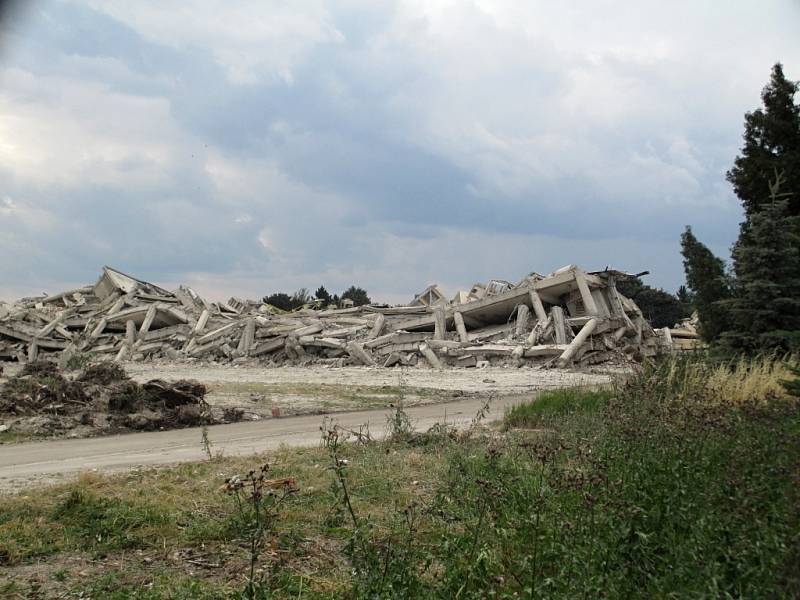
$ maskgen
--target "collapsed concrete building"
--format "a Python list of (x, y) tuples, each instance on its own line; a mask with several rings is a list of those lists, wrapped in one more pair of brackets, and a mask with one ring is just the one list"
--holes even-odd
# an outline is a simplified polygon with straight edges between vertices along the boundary
[(304, 308), (286, 314), (260, 302), (232, 298), (226, 303), (210, 303), (185, 285), (171, 292), (106, 266), (95, 284), (49, 296), (25, 298), (11, 305), (0, 305), (0, 360), (28, 361), (47, 356), (63, 362), (82, 352), (115, 361), (158, 359), (285, 364), (378, 365), (386, 366), (426, 364), (434, 368), (479, 366), (490, 363), (568, 367), (619, 361), (640, 360), (670, 348), (669, 330), (653, 330), (634, 302), (617, 292), (616, 281), (636, 276), (614, 270), (586, 272), (571, 264), (545, 276), (533, 272), (515, 284), (497, 279), (458, 293), (448, 302), (438, 286), (430, 286), (407, 306), (364, 306), (322, 309)]

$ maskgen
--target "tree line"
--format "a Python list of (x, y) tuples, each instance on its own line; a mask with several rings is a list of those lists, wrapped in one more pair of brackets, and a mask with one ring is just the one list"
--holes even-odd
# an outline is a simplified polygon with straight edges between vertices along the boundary
[(744, 221), (740, 224), (738, 238), (731, 250), (732, 268), (726, 268), (726, 264), (695, 236), (689, 225), (680, 239), (687, 284), (700, 320), (700, 333), (713, 349), (724, 355), (797, 352), (800, 348), (800, 107), (794, 99), (799, 83), (786, 79), (781, 63), (773, 65), (770, 80), (761, 93), (763, 106), (746, 114), (742, 148), (727, 176), (744, 209)]
[(277, 292), (263, 297), (262, 301), (279, 309), (287, 311), (295, 310), (304, 306), (309, 306), (313, 308), (326, 308), (330, 306), (339, 307), (343, 306), (343, 300), (351, 300), (354, 306), (368, 305), (372, 302), (366, 290), (360, 287), (352, 285), (340, 294), (331, 295), (322, 284), (312, 296), (307, 288), (301, 288), (290, 295), (284, 292)]

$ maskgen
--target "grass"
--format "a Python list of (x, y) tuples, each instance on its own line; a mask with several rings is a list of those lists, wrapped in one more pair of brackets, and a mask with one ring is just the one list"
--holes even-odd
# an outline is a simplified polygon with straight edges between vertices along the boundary
[[(101, 583), (83, 581), (73, 569), (65, 574), (68, 585), (89, 595), (102, 589), (104, 597), (125, 597), (124, 592), (137, 589), (135, 598), (202, 597), (206, 593), (229, 595), (239, 589), (246, 557), (241, 548), (242, 534), (231, 498), (219, 490), (225, 479), (236, 473), (245, 473), (262, 459), (271, 461), (274, 477), (294, 476), (300, 483), (300, 491), (287, 506), (282, 517), (279, 554), (284, 562), (281, 575), (286, 589), (295, 589), (302, 575), (305, 594), (336, 591), (347, 584), (347, 568), (341, 550), (348, 535), (337, 521), (327, 455), (323, 448), (282, 450), (259, 458), (227, 458), (163, 469), (148, 469), (117, 476), (83, 475), (74, 483), (31, 489), (18, 495), (0, 498), (0, 583), (6, 576), (16, 587), (29, 585), (11, 577), (16, 570), (32, 563), (58, 562), (68, 555), (86, 554), (90, 561), (122, 562), (127, 567), (112, 569)], [(343, 449), (353, 475), (353, 504), (358, 510), (373, 516), (377, 523), (392, 512), (393, 502), (403, 502), (433, 485), (442, 466), (440, 455), (399, 446), (388, 452), (384, 446), (376, 444), (364, 447), (349, 445)], [(187, 556), (222, 566), (205, 573), (208, 577), (195, 585), (194, 597), (154, 591), (182, 588), (190, 580), (180, 574), (199, 568), (174, 556)], [(143, 583), (154, 583), (150, 591), (140, 589)]]
[(270, 461), (270, 477), (295, 477), (299, 490), (281, 507), (258, 558), (264, 581), (248, 597), (305, 598), (574, 598), (578, 597), (673, 598), (788, 598), (800, 596), (800, 413), (797, 400), (774, 386), (785, 366), (758, 361), (725, 366), (736, 386), (727, 398), (719, 365), (679, 359), (656, 364), (609, 390), (572, 389), (546, 393), (508, 412), (502, 430), (454, 436), (444, 428), (426, 436), (400, 436), (399, 441), (282, 451), (257, 459), (230, 458), (115, 476), (85, 476), (75, 483), (32, 490), (0, 500), (0, 581), (0, 594), (48, 597), (42, 590), (103, 598), (243, 598), (248, 521), (219, 487), (232, 473), (245, 473), (262, 459)]
[(542, 425), (554, 418), (565, 419), (577, 414), (590, 414), (595, 413), (601, 409), (612, 395), (610, 390), (592, 390), (581, 388), (566, 388), (543, 392), (533, 400), (517, 404), (507, 411), (503, 420), (504, 429), (515, 428), (534, 428)]

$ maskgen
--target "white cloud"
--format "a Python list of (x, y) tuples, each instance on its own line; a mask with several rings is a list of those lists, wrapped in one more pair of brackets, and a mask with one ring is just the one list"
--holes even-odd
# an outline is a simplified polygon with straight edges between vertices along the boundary
[[(800, 11), (792, 2), (730, 3), (723, 12), (715, 2), (619, 4), (607, 1), (570, 4), (525, 0), (348, 2), (166, 1), (155, 3), (79, 0), (47, 5), (29, 19), (51, 18), (38, 36), (16, 36), (27, 44), (0, 70), (0, 169), (6, 186), (0, 199), (0, 254), (19, 258), (0, 265), (0, 294), (25, 276), (33, 289), (92, 276), (103, 262), (133, 264), (141, 277), (193, 283), (210, 296), (258, 295), (322, 283), (335, 290), (357, 282), (383, 300), (402, 301), (429, 283), (439, 282), (450, 291), (490, 277), (515, 279), (531, 269), (544, 271), (572, 261), (592, 267), (599, 256), (620, 268), (652, 268), (656, 283), (674, 289), (682, 277), (677, 242), (681, 221), (712, 231), (720, 253), (735, 234), (738, 209), (723, 175), (737, 151), (743, 113), (755, 107), (773, 61), (783, 59), (790, 77), (800, 77), (800, 52), (791, 27)], [(88, 6), (117, 21), (126, 41), (105, 37)], [(68, 7), (59, 18), (48, 15), (52, 6)]]
[(144, 37), (162, 44), (182, 49), (208, 49), (224, 69), (232, 82), (246, 84), (256, 82), (264, 75), (289, 83), (293, 81), (293, 69), (318, 45), (343, 42), (343, 36), (332, 23), (324, 2), (291, 2), (255, 0), (203, 0), (162, 0), (156, 3), (89, 0), (90, 5), (128, 24)]
[(0, 73), (0, 139), (6, 140), (0, 147), (0, 168), (9, 172), (22, 183), (38, 188), (68, 189), (87, 185), (118, 185), (152, 189), (166, 184), (172, 169), (188, 158), (187, 135), (178, 128), (173, 119), (167, 99), (119, 93), (102, 84), (54, 76), (42, 76), (12, 68)]

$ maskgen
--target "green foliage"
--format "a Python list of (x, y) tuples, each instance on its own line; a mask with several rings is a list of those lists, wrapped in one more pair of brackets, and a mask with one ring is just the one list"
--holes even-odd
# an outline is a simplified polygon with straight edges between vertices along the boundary
[(545, 405), (537, 416), (548, 419), (548, 431), (519, 434), (489, 442), (475, 439), (450, 445), (447, 474), (437, 486), (434, 500), (424, 511), (398, 506), (395, 524), (380, 533), (362, 518), (354, 521), (354, 578), (348, 598), (478, 598), (669, 597), (795, 597), (800, 590), (796, 512), (800, 416), (796, 402), (779, 400), (738, 405), (713, 403), (702, 386), (680, 374), (716, 372), (691, 365), (666, 362), (650, 367), (612, 394), (575, 391)]
[(694, 295), (694, 304), (700, 320), (700, 333), (705, 341), (712, 342), (718, 339), (723, 332), (729, 329), (730, 318), (724, 301), (728, 300), (731, 295), (730, 282), (726, 276), (723, 261), (717, 257), (701, 242), (695, 236), (688, 225), (681, 237), (681, 249), (687, 284)]
[(643, 314), (654, 327), (658, 328), (674, 326), (677, 322), (691, 314), (678, 298), (662, 289), (654, 288), (645, 284), (639, 278), (627, 280), (618, 281), (616, 286), (620, 293), (636, 302)]
[(342, 293), (341, 298), (344, 299), (348, 299), (352, 300), (355, 306), (369, 305), (371, 301), (366, 291), (362, 288), (352, 285)]
[(263, 302), (285, 311), (291, 311), (293, 308), (292, 303), (292, 299), (287, 293), (279, 292), (264, 297)]
[(327, 291), (325, 287), (321, 285), (316, 291), (314, 295), (316, 299), (321, 301), (323, 306), (327, 306), (327, 305), (331, 304), (332, 299), (331, 294)]
[(290, 311), (295, 310), (311, 302), (312, 298), (306, 288), (302, 288), (290, 295), (283, 292), (277, 292), (263, 298), (263, 302), (285, 311)]
[(85, 370), (92, 362), (93, 356), (90, 352), (78, 352), (69, 357), (64, 366), (67, 371)]
[(745, 115), (744, 145), (727, 177), (744, 206), (746, 219), (742, 230), (747, 229), (751, 217), (769, 203), (769, 179), (775, 171), (784, 173), (786, 180), (786, 188), (794, 193), (787, 207), (788, 215), (800, 216), (800, 105), (794, 103), (794, 95), (798, 89), (798, 84), (786, 79), (781, 63), (773, 65), (770, 81), (761, 93), (763, 106)]
[(533, 428), (544, 424), (554, 417), (563, 418), (580, 413), (595, 413), (603, 407), (612, 394), (609, 390), (588, 390), (580, 388), (565, 388), (541, 393), (533, 400), (516, 405), (506, 412), (503, 421), (504, 428)]
[(695, 238), (688, 226), (681, 239), (688, 286), (696, 293), (695, 303), (700, 319), (700, 332), (706, 341), (714, 343), (714, 350), (730, 355), (797, 351), (800, 346), (800, 106), (793, 101), (799, 85), (785, 78), (781, 63), (773, 67), (770, 81), (762, 92), (763, 107), (745, 115), (744, 147), (727, 176), (743, 205), (745, 216), (733, 253), (735, 279), (726, 282), (722, 262)]
[(370, 304), (371, 301), (365, 289), (352, 285), (346, 291), (342, 293), (341, 298), (337, 295), (331, 296), (324, 286), (319, 286), (313, 298), (307, 288), (302, 288), (290, 295), (282, 292), (274, 293), (263, 298), (263, 302), (285, 311), (291, 311), (313, 302), (314, 298), (322, 301), (323, 306), (330, 304), (338, 305), (341, 299), (349, 298), (353, 301), (355, 306)]
[(685, 285), (681, 285), (677, 291), (676, 294), (677, 299), (684, 305), (691, 305), (694, 301), (694, 294), (688, 290), (688, 289)]
[(722, 343), (724, 348), (735, 353), (755, 354), (762, 352), (795, 352), (800, 350), (800, 238), (795, 218), (789, 218), (788, 202), (778, 198), (776, 182), (772, 203), (761, 207), (760, 211), (751, 216), (747, 232), (741, 235), (733, 252), (736, 280), (734, 297), (728, 302), (732, 328), (723, 334)]
[(301, 288), (294, 293), (291, 298), (291, 302), (293, 309), (299, 308), (307, 304), (311, 303), (312, 298), (307, 288)]

